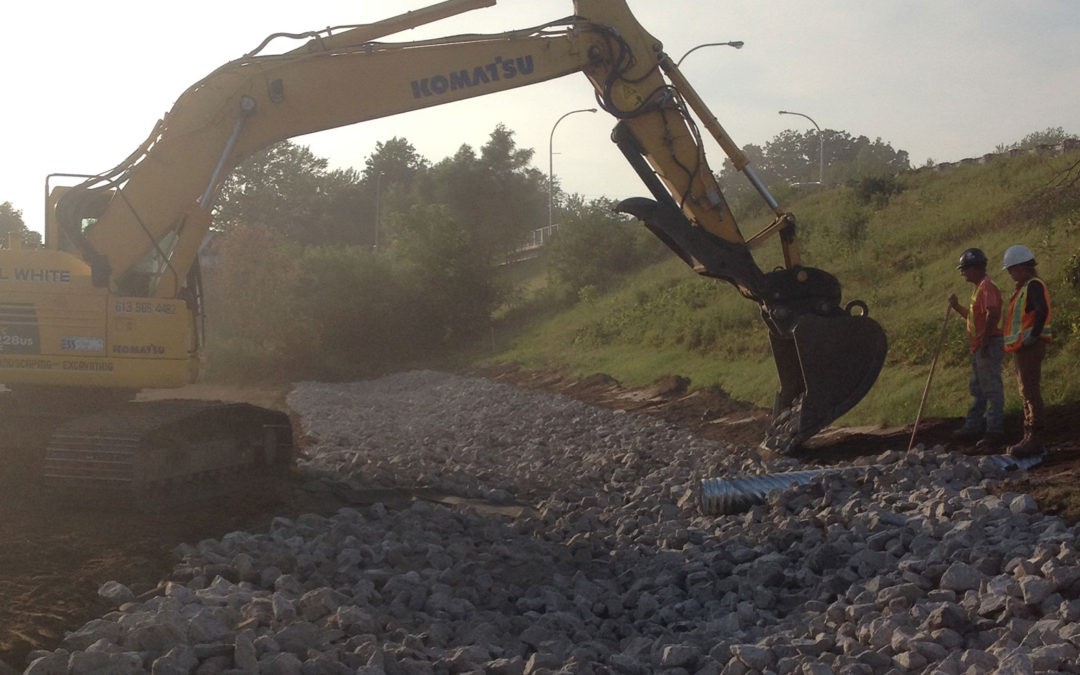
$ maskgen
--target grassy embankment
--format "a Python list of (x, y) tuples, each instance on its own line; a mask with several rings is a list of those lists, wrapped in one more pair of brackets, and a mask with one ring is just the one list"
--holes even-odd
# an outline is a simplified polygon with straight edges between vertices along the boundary
[[(970, 245), (984, 248), (991, 260), (989, 271), (1008, 300), (1014, 286), (999, 262), (1006, 247), (1023, 242), (1036, 253), (1040, 273), (1051, 289), (1055, 338), (1044, 372), (1044, 396), (1048, 404), (1080, 400), (1080, 292), (1065, 279), (1080, 266), (1074, 257), (1080, 252), (1080, 182), (1075, 182), (1080, 152), (1061, 155), (1028, 155), (899, 176), (893, 190), (861, 195), (849, 187), (795, 195), (784, 204), (797, 216), (804, 248), (803, 263), (832, 272), (844, 286), (844, 301), (863, 299), (889, 336), (890, 352), (882, 374), (868, 396), (837, 423), (900, 425), (914, 421), (945, 316), (947, 295), (955, 292), (965, 304), (971, 289), (954, 269), (961, 252)], [(517, 361), (528, 367), (562, 367), (579, 375), (605, 372), (629, 387), (647, 384), (666, 374), (689, 376), (692, 388), (719, 386), (734, 397), (769, 407), (777, 384), (766, 331), (756, 308), (727, 284), (697, 277), (675, 258), (623, 280), (608, 294), (590, 294), (573, 308), (537, 322), (493, 357), (497, 361)], [(968, 354), (962, 318), (952, 315), (924, 417), (961, 416), (967, 407)], [(1006, 357), (1005, 380), (1007, 412), (1020, 409), (1010, 358)], [(776, 240), (754, 252), (760, 266), (767, 270), (781, 263)], [(742, 232), (750, 234), (769, 222), (768, 212), (742, 216)]]

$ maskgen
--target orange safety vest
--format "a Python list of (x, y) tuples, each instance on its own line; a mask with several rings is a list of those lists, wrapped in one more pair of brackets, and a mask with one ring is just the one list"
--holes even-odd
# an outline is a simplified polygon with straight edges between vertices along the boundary
[[(997, 292), (1000, 297), (1000, 291), (994, 281), (987, 276), (980, 283), (975, 285), (969, 300), (967, 323), (967, 333), (971, 342), (971, 347), (973, 351), (978, 347), (978, 339), (982, 338), (982, 333), (977, 331), (975, 308), (976, 304), (983, 289), (983, 281), (988, 282)], [(982, 326), (982, 331), (987, 333), (988, 337), (995, 337), (1003, 335), (1001, 327), (1001, 317), (993, 326), (986, 325)]]
[(1023, 343), (1024, 338), (1030, 335), (1034, 322), (1034, 312), (1025, 311), (1028, 286), (1033, 279), (1040, 282), (1043, 288), (1047, 309), (1047, 315), (1045, 323), (1038, 338), (1047, 343), (1051, 342), (1052, 334), (1050, 327), (1050, 301), (1048, 288), (1041, 279), (1034, 277), (1026, 282), (1018, 289), (1014, 293), (1010, 303), (1008, 318), (1007, 332), (1004, 339), (1004, 351), (1009, 352), (1014, 352), (1019, 350)]

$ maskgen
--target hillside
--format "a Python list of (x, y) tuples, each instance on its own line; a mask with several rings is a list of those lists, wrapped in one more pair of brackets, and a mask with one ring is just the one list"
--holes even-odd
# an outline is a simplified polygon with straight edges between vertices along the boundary
[[(1035, 153), (902, 174), (894, 180), (802, 193), (794, 191), (782, 201), (798, 217), (805, 264), (831, 271), (844, 285), (844, 301), (863, 299), (889, 336), (890, 352), (881, 377), (865, 399), (837, 423), (844, 425), (903, 425), (915, 418), (951, 292), (965, 298), (970, 291), (954, 268), (961, 252), (972, 245), (985, 249), (993, 262), (989, 271), (1006, 292), (1012, 283), (996, 262), (1010, 244), (1025, 243), (1037, 253), (1040, 274), (1052, 289), (1056, 340), (1044, 368), (1044, 396), (1050, 406), (1080, 400), (1076, 328), (1080, 323), (1080, 292), (1078, 288), (1080, 240), (1080, 152)], [(490, 362), (516, 362), (528, 367), (560, 368), (580, 378), (601, 372), (628, 386), (643, 386), (670, 374), (689, 378), (691, 390), (718, 387), (740, 401), (770, 407), (777, 380), (766, 333), (754, 304), (746, 301), (725, 284), (697, 277), (674, 258), (619, 281), (606, 292), (589, 292), (571, 309), (539, 321), (494, 355)], [(952, 315), (924, 416), (957, 417), (967, 408), (969, 367), (962, 321)], [(767, 270), (780, 263), (778, 243), (754, 251), (760, 266)], [(749, 235), (768, 223), (768, 212), (742, 214), (742, 231)], [(1007, 413), (1020, 409), (1010, 364), (1006, 362)]]

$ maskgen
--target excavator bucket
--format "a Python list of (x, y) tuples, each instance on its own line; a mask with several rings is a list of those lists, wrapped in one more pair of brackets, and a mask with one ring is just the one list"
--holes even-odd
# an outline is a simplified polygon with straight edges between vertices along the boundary
[[(762, 317), (768, 327), (781, 387), (774, 404), (773, 419), (761, 447), (784, 454), (795, 452), (802, 443), (852, 408), (870, 390), (883, 365), (887, 350), (886, 334), (878, 323), (868, 317), (866, 304), (856, 299), (841, 307), (842, 290), (837, 278), (821, 269), (799, 266), (762, 273), (753, 260), (747, 246), (729, 242), (689, 223), (682, 212), (663, 196), (644, 167), (637, 167), (643, 178), (662, 199), (632, 198), (621, 201), (615, 210), (635, 216), (700, 274), (728, 281), (739, 287), (745, 296), (760, 301)], [(620, 146), (632, 164), (636, 156), (631, 147)]]
[(799, 319), (790, 336), (770, 334), (772, 347), (781, 385), (774, 407), (773, 418), (761, 447), (783, 454), (795, 452), (801, 444), (852, 408), (869, 391), (883, 366), (887, 350), (886, 336), (880, 324), (864, 315), (843, 314), (826, 316), (807, 314)]

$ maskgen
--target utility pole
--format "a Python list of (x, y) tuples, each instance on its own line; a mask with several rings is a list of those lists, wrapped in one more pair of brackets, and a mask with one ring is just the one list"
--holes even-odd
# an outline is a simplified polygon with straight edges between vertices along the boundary
[(554, 220), (553, 216), (554, 206), (553, 177), (553, 141), (555, 130), (561, 121), (568, 116), (577, 113), (584, 112), (597, 113), (597, 108), (588, 108), (569, 111), (561, 116), (552, 127), (549, 137), (549, 222), (548, 220), (549, 233)]

